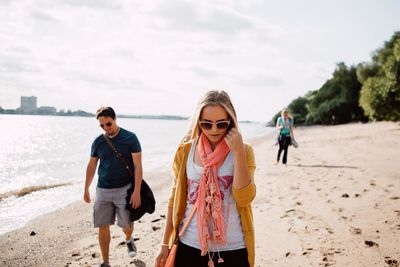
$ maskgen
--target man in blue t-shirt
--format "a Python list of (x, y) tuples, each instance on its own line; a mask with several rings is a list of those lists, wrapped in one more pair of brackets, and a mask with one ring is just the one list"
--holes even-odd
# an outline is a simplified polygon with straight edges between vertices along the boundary
[(133, 229), (133, 222), (130, 221), (130, 211), (125, 208), (128, 189), (134, 184), (134, 190), (130, 198), (130, 203), (133, 208), (138, 208), (141, 204), (140, 191), (142, 180), (141, 146), (135, 134), (122, 128), (117, 125), (115, 111), (110, 107), (102, 107), (96, 112), (96, 117), (101, 127), (115, 148), (127, 161), (131, 170), (134, 170), (134, 177), (131, 176), (122, 161), (118, 159), (115, 153), (107, 142), (104, 135), (100, 135), (92, 142), (90, 159), (86, 171), (86, 178), (84, 192), (84, 201), (90, 204), (91, 200), (89, 189), (91, 183), (94, 177), (99, 159), (98, 179), (96, 191), (96, 199), (93, 212), (94, 226), (99, 228), (99, 242), (103, 259), (102, 267), (109, 267), (110, 228), (115, 222), (115, 218), (117, 215), (117, 223), (122, 229), (125, 234), (125, 241), (127, 246), (128, 254), (132, 257), (136, 256), (137, 250), (132, 237)]

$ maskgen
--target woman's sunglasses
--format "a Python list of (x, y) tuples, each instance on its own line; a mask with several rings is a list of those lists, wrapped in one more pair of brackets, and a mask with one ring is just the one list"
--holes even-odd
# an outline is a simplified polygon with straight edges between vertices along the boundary
[(112, 126), (112, 122), (108, 122), (104, 124), (100, 124), (100, 126), (101, 128), (110, 127)]
[(206, 130), (210, 130), (214, 124), (216, 125), (218, 129), (227, 129), (229, 126), (230, 125), (230, 121), (228, 120), (226, 121), (220, 121), (213, 123), (214, 122), (204, 121), (199, 121), (199, 124), (201, 128)]

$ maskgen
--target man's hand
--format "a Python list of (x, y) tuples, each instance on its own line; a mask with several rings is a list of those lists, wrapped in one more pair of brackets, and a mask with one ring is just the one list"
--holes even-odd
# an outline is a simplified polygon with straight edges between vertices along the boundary
[(89, 190), (85, 190), (84, 195), (84, 197), (83, 198), (86, 203), (91, 203), (91, 199)]
[(130, 201), (130, 203), (134, 209), (135, 209), (139, 207), (140, 207), (141, 203), (140, 189), (138, 190), (135, 189), (131, 196)]

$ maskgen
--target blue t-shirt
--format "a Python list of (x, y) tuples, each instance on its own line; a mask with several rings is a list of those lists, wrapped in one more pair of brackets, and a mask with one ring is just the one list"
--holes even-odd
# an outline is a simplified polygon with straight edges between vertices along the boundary
[(282, 116), (278, 118), (278, 125), (280, 125), (284, 127), (280, 129), (280, 135), (289, 135), (290, 133), (290, 128), (293, 124), (293, 120), (290, 118), (289, 117), (286, 121)]
[[(123, 163), (120, 159), (117, 158), (114, 152), (106, 141), (104, 136), (100, 134), (94, 141), (91, 148), (91, 157), (96, 157), (100, 159), (100, 163), (98, 171), (98, 177), (99, 175), (97, 186), (101, 188), (111, 189), (112, 188), (120, 188), (134, 181), (134, 178), (130, 176)], [(121, 127), (119, 133), (114, 138), (110, 139), (118, 152), (121, 153), (128, 163), (130, 168), (134, 170), (133, 162), (131, 153), (136, 153), (141, 152), (141, 147), (138, 139), (135, 134), (122, 128)]]

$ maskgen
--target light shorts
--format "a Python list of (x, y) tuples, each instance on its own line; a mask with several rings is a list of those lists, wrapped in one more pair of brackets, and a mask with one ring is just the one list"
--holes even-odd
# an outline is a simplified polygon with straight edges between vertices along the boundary
[(96, 187), (96, 198), (93, 211), (94, 227), (98, 227), (102, 226), (113, 225), (115, 222), (115, 217), (117, 214), (117, 225), (123, 228), (129, 228), (132, 226), (132, 222), (130, 220), (130, 211), (125, 208), (126, 204), (127, 190), (132, 186), (129, 184), (120, 188), (107, 189)]

